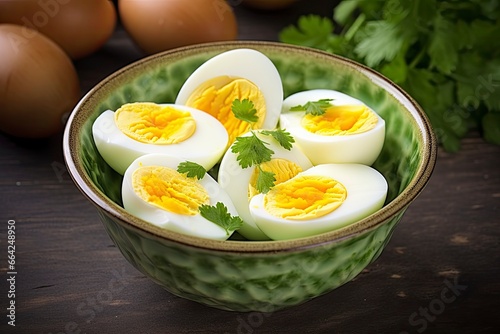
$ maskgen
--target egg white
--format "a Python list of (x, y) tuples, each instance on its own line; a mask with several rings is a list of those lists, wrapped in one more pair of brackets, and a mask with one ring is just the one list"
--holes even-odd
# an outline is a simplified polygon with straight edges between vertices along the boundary
[[(258, 228), (254, 221), (249, 209), (248, 187), (252, 176), (256, 167), (252, 167), (242, 168), (237, 160), (237, 154), (232, 152), (230, 147), (222, 158), (219, 168), (218, 181), (222, 189), (226, 191), (231, 198), (237, 210), (240, 217), (245, 223), (238, 231), (241, 235), (250, 240), (269, 240), (269, 237)], [(274, 152), (271, 158), (278, 159), (284, 159), (293, 162), (305, 170), (313, 166), (310, 161), (298, 147), (294, 143), (291, 150), (284, 149), (273, 137), (260, 134), (259, 130), (254, 132), (259, 138), (269, 145), (265, 145)], [(242, 136), (249, 136), (251, 133), (247, 133)]]
[(193, 135), (182, 142), (174, 144), (164, 145), (159, 145), (140, 142), (124, 134), (117, 126), (114, 119), (114, 112), (110, 110), (104, 111), (95, 121), (93, 125), (92, 130), (94, 141), (99, 152), (103, 158), (114, 170), (123, 175), (127, 167), (131, 164), (133, 160), (143, 155), (153, 153), (163, 153), (178, 156), (201, 165), (207, 170), (211, 169), (220, 159), (223, 155), (228, 142), (228, 136), (227, 132), (221, 123), (216, 119), (210, 115), (197, 109), (181, 105), (167, 104), (162, 104), (173, 106), (177, 109), (190, 112), (196, 123), (196, 129)]
[(256, 50), (242, 48), (228, 51), (219, 54), (208, 60), (200, 66), (190, 75), (181, 88), (178, 94), (175, 102), (178, 104), (185, 104), (189, 99), (191, 95), (200, 85), (209, 80), (216, 77), (225, 76), (236, 78), (243, 78), (248, 80), (257, 86), (262, 93), (265, 99), (266, 109), (266, 115), (262, 125), (262, 129), (274, 129), (277, 125), (281, 110), (281, 106), (283, 99), (283, 88), (281, 78), (277, 69), (271, 60), (262, 53)]
[(372, 110), (378, 118), (378, 122), (374, 128), (365, 132), (356, 134), (333, 136), (325, 136), (309, 132), (300, 124), (306, 112), (290, 111), (290, 108), (299, 105), (303, 105), (310, 101), (316, 101), (320, 99), (334, 99), (330, 102), (334, 105), (363, 105), (363, 102), (343, 93), (337, 91), (324, 89), (316, 89), (296, 93), (288, 97), (283, 101), (282, 112), (280, 118), (280, 126), (288, 131), (295, 139), (298, 145), (309, 158), (314, 165), (329, 163), (358, 163), (368, 165), (372, 165), (380, 153), (384, 143), (385, 137), (385, 121), (376, 112)]
[[(162, 154), (148, 154), (140, 157), (132, 162), (125, 172), (122, 185), (122, 200), (124, 208), (132, 214), (150, 223), (163, 228), (180, 233), (198, 237), (219, 240), (226, 240), (229, 236), (223, 228), (216, 224), (202, 217), (199, 213), (193, 216), (174, 213), (162, 209), (145, 201), (134, 192), (132, 182), (132, 176), (135, 170), (141, 166), (162, 166), (171, 168), (177, 170), (178, 165), (185, 160), (178, 157)], [(208, 173), (203, 178), (197, 181), (208, 191), (210, 199), (210, 205), (214, 205), (218, 202), (222, 202), (227, 207), (228, 211), (231, 215), (236, 216), (237, 212), (229, 196)]]
[(282, 240), (306, 237), (334, 230), (355, 222), (368, 216), (382, 207), (386, 198), (388, 187), (386, 180), (379, 172), (371, 167), (360, 164), (323, 164), (311, 168), (297, 175), (318, 175), (331, 177), (344, 185), (347, 190), (347, 198), (337, 209), (323, 216), (306, 220), (289, 220), (272, 215), (264, 207), (264, 194), (257, 195), (252, 198), (249, 205), (249, 210), (257, 226), (273, 240)]

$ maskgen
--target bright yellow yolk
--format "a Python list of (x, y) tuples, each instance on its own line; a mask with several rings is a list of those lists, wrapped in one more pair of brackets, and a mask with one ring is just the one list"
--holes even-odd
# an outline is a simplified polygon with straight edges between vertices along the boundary
[[(275, 185), (279, 184), (288, 180), (295, 176), (302, 171), (301, 167), (294, 163), (285, 159), (273, 159), (270, 161), (260, 164), (260, 168), (264, 171), (269, 172), (273, 172), (275, 179)], [(249, 200), (250, 199), (260, 192), (255, 188), (260, 171), (258, 168), (255, 168), (253, 173), (250, 179), (248, 193)]]
[(341, 183), (329, 177), (321, 176), (299, 176), (294, 178), (273, 187), (264, 197), (264, 205), (266, 210), (271, 214), (277, 217), (293, 220), (306, 220), (323, 216), (337, 209), (345, 200), (347, 196), (347, 190)]
[(368, 107), (361, 105), (342, 105), (329, 107), (323, 115), (313, 116), (315, 115), (308, 114), (304, 116), (301, 123), (304, 128), (310, 132), (320, 135), (330, 136), (339, 135), (347, 135), (356, 134), (368, 131), (374, 128), (378, 121), (377, 117)]
[(181, 142), (192, 136), (196, 129), (196, 122), (189, 112), (179, 110), (171, 106), (162, 106), (154, 103), (144, 102), (133, 103), (125, 104), (115, 112), (115, 122), (118, 128), (126, 135), (135, 140), (143, 143), (164, 145), (165, 144), (173, 144)]
[(187, 105), (206, 112), (218, 119), (225, 127), (229, 135), (229, 140), (228, 145), (232, 144), (236, 137), (250, 130), (251, 125), (247, 122), (242, 121), (236, 118), (231, 109), (232, 104), (235, 99), (243, 100), (248, 99), (253, 102), (254, 106), (257, 111), (258, 121), (253, 124), (253, 128), (257, 129), (261, 127), (266, 114), (266, 108), (264, 96), (257, 86), (248, 80), (240, 78), (233, 78), (226, 76), (220, 76), (207, 81), (199, 86), (190, 96), (186, 104)]
[(146, 202), (173, 213), (185, 215), (196, 215), (199, 211), (199, 207), (203, 204), (209, 204), (209, 196), (205, 188), (194, 179), (180, 173), (173, 169), (161, 166), (144, 166), (137, 169), (132, 176), (132, 185), (135, 193)]

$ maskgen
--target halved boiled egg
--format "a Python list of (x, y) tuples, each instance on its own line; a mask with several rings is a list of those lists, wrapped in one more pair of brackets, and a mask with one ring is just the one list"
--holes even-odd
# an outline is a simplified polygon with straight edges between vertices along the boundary
[[(243, 226), (237, 231), (249, 240), (269, 240), (269, 237), (258, 228), (249, 210), (249, 202), (255, 195), (259, 194), (256, 183), (260, 170), (274, 173), (275, 185), (279, 184), (293, 177), (299, 173), (313, 166), (311, 162), (297, 146), (293, 144), (290, 150), (284, 148), (271, 136), (264, 135), (259, 131), (252, 131), (256, 136), (264, 142), (266, 146), (274, 152), (270, 161), (265, 162), (257, 166), (242, 168), (238, 161), (238, 154), (233, 152), (230, 147), (221, 159), (218, 176), (218, 181), (220, 185), (230, 196), (237, 210), (240, 217), (244, 222)], [(242, 136), (249, 136), (253, 134), (250, 131)]]
[(148, 102), (126, 103), (115, 112), (108, 110), (102, 113), (95, 121), (92, 128), (93, 136), (97, 149), (105, 161), (117, 172), (123, 174), (132, 161), (142, 155), (152, 153), (161, 153), (173, 155), (198, 163), (208, 170), (218, 162), (224, 153), (228, 142), (228, 135), (221, 123), (207, 113), (187, 106), (171, 104), (159, 104)]
[(253, 197), (250, 202), (249, 209), (256, 225), (273, 240), (281, 240), (298, 238), (310, 236), (337, 229), (357, 221), (370, 215), (382, 207), (386, 198), (388, 187), (386, 180), (378, 171), (369, 166), (358, 164), (325, 164), (315, 166), (274, 187), (266, 194), (260, 194)]
[(189, 235), (205, 238), (220, 240), (225, 240), (231, 235), (224, 228), (208, 220), (201, 215), (199, 209), (200, 205), (215, 205), (219, 202), (223, 203), (231, 215), (236, 216), (237, 212), (228, 195), (208, 173), (200, 181), (195, 177), (189, 177), (185, 174), (177, 171), (178, 165), (185, 161), (178, 157), (162, 154), (146, 154), (134, 160), (125, 172), (122, 185), (122, 200), (124, 208), (133, 215), (162, 228)]
[[(251, 49), (236, 49), (221, 53), (205, 62), (190, 75), (181, 88), (176, 99), (176, 104), (182, 104), (202, 110), (217, 118), (224, 126), (229, 135), (229, 145), (240, 135), (249, 131), (251, 127), (255, 129), (274, 129), (277, 125), (283, 99), (283, 89), (280, 74), (271, 60), (261, 52)], [(240, 120), (234, 116), (231, 107), (235, 99), (242, 100), (247, 99), (253, 102), (258, 120), (254, 125)]]
[[(286, 98), (283, 102), (282, 112), (280, 118), (280, 127), (291, 133), (299, 146), (309, 158), (313, 164), (338, 163), (356, 163), (371, 165), (379, 155), (385, 139), (385, 121), (374, 111), (360, 101), (352, 97), (334, 90), (317, 89), (295, 93)], [(314, 103), (319, 104), (322, 99), (328, 106), (323, 108), (323, 114), (309, 113), (302, 109), (307, 109), (308, 104), (314, 109)], [(293, 109), (300, 109), (294, 112)]]

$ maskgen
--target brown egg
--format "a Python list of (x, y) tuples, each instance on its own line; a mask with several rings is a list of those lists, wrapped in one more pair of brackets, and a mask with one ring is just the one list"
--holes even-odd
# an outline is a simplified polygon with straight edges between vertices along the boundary
[(0, 23), (10, 23), (22, 25), (40, 31), (61, 46), (71, 58), (76, 59), (89, 55), (99, 49), (109, 38), (114, 30), (117, 19), (115, 7), (111, 1), (104, 0), (11, 0), (9, 1), (0, 1)]
[(232, 40), (237, 38), (237, 22), (231, 6), (225, 0), (170, 0), (166, 1), (148, 0), (118, 0), (118, 9), (121, 20), (128, 33), (141, 49), (150, 54), (182, 46), (206, 42)]
[(14, 136), (26, 138), (39, 138), (48, 137), (57, 133), (62, 130), (64, 124), (62, 118), (65, 113), (71, 111), (76, 104), (80, 96), (80, 88), (77, 73), (70, 58), (57, 44), (45, 36), (36, 31), (23, 26), (0, 23), (0, 130)]

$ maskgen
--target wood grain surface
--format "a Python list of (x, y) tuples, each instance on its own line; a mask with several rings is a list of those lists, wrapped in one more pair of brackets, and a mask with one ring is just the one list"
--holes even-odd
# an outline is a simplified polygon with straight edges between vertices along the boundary
[[(128, 264), (110, 240), (98, 218), (96, 210), (75, 187), (64, 167), (61, 135), (42, 141), (24, 141), (0, 134), (0, 333), (317, 333), (497, 333), (500, 322), (500, 147), (486, 143), (474, 131), (463, 141), (461, 151), (453, 154), (440, 150), (434, 174), (426, 189), (410, 206), (381, 257), (351, 282), (332, 292), (299, 306), (271, 314), (226, 312), (210, 308), (173, 296), (152, 282)], [(305, 13), (319, 13), (330, 17), (335, 1), (302, 1), (286, 10), (275, 12), (260, 12), (235, 5), (242, 39), (277, 40), (279, 31)], [(97, 53), (75, 63), (82, 82), (82, 95), (98, 82), (119, 68), (144, 56), (133, 44), (121, 28), (117, 27), (112, 39)], [(9, 220), (16, 222), (16, 327), (8, 326), (7, 228)]]

